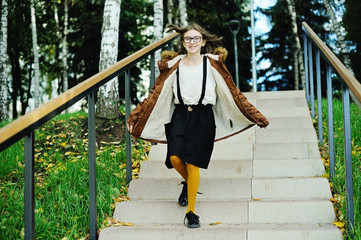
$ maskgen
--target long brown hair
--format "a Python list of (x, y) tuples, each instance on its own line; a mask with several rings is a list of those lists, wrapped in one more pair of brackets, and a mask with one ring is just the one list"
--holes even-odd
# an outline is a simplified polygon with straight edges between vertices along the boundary
[[(187, 26), (183, 27), (173, 24), (166, 27), (168, 28), (167, 32), (174, 30), (179, 33), (181, 34), (181, 42), (183, 38), (183, 37), (186, 32), (191, 30), (195, 30), (201, 33), (202, 37), (206, 42), (205, 46), (201, 48), (201, 54), (209, 53), (213, 53), (214, 50), (218, 47), (222, 45), (222, 41), (223, 37), (218, 37), (214, 34), (211, 34), (199, 25), (195, 23), (191, 22)], [(187, 52), (183, 45), (184, 44), (180, 44), (179, 54), (186, 54)]]

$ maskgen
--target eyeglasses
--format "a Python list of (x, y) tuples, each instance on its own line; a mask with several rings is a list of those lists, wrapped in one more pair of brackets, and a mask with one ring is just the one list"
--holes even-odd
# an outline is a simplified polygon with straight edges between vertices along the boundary
[(201, 41), (202, 37), (200, 36), (196, 36), (194, 37), (184, 37), (183, 40), (185, 43), (189, 43), (193, 40), (194, 43), (197, 43)]

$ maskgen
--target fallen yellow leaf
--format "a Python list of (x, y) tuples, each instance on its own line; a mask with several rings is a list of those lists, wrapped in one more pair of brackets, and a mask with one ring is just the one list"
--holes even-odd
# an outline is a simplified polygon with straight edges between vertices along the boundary
[(67, 152), (63, 155), (69, 155), (73, 154), (73, 155), (77, 153), (72, 152), (68, 151), (70, 152)]
[(333, 224), (339, 228), (344, 228), (345, 227), (345, 223), (341, 222), (333, 222)]
[(125, 222), (121, 222), (121, 226), (134, 226), (134, 224), (133, 223)]
[(217, 222), (213, 223), (208, 224), (210, 225), (214, 225), (223, 224), (220, 222)]

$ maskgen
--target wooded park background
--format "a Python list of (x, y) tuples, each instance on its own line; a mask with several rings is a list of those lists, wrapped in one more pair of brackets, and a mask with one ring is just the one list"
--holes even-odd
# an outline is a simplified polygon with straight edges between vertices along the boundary
[[(252, 74), (251, 58), (250, 7), (250, 0), (213, 0), (207, 1), (185, 0), (126, 0), (1, 0), (0, 48), (0, 121), (14, 119), (90, 77), (111, 64), (118, 61), (164, 36), (167, 24), (194, 22), (199, 23), (210, 32), (223, 37), (224, 46), (229, 52), (226, 64), (235, 80), (233, 41), (233, 37), (227, 26), (228, 21), (236, 19), (242, 23), (237, 38), (240, 87), (242, 91), (249, 91)], [(259, 55), (258, 62), (266, 60), (270, 63), (267, 68), (258, 67), (258, 89), (263, 91), (293, 89), (303, 89), (304, 82), (303, 55), (301, 48), (303, 43), (301, 22), (306, 21), (355, 75), (357, 79), (361, 79), (361, 56), (360, 52), (361, 42), (361, 32), (359, 24), (361, 17), (361, 2), (356, 0), (277, 0), (274, 5), (266, 9), (258, 8), (254, 10), (267, 16), (272, 26), (269, 32), (258, 36), (256, 40), (256, 50)], [(124, 77), (120, 76), (112, 82), (112, 96), (102, 89), (98, 92), (98, 109), (102, 109), (99, 105), (112, 102), (117, 109), (112, 116), (99, 112), (104, 117), (117, 117), (124, 94)], [(131, 69), (131, 98), (134, 105), (146, 91), (141, 74), (150, 69), (148, 60)], [(334, 76), (335, 88), (340, 89), (337, 83), (337, 77)], [(144, 80), (149, 81), (147, 75)]]

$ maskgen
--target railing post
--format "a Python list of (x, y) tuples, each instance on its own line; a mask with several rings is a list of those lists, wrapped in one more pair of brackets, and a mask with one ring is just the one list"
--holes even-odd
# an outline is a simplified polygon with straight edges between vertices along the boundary
[(30, 240), (34, 239), (34, 224), (35, 220), (34, 215), (34, 132), (32, 132), (25, 136), (24, 144), (25, 164), (25, 174), (24, 172), (25, 177), (24, 196), (24, 204), (25, 230), (24, 228), (25, 234), (25, 240)]
[(96, 192), (96, 155), (95, 132), (95, 92), (93, 92), (88, 95), (88, 137), (89, 171), (89, 194), (90, 228), (90, 240), (97, 240), (97, 215)]
[(154, 85), (155, 81), (155, 52), (152, 52), (151, 55), (151, 61), (150, 63), (151, 67), (150, 65), (151, 69), (151, 76), (150, 80), (149, 91), (151, 90)]
[(343, 83), (343, 92), (342, 96), (343, 108), (343, 113), (344, 135), (344, 152), (345, 160), (346, 182), (346, 191), (347, 211), (347, 215), (348, 229), (351, 234), (354, 226), (354, 213), (353, 190), (353, 184), (352, 153), (351, 137), (350, 114), (350, 98), (349, 93), (347, 87), (345, 83)]
[(321, 83), (321, 75), (320, 56), (320, 50), (318, 49), (316, 49), (316, 72), (317, 90), (317, 101), (318, 119), (318, 127), (319, 143), (322, 144), (323, 144), (323, 127), (322, 108), (322, 102)]
[(314, 89), (313, 72), (313, 66), (312, 49), (312, 42), (310, 41), (308, 42), (308, 46), (309, 54), (308, 52), (309, 64), (309, 76), (310, 94), (311, 106), (312, 114), (312, 118), (316, 117), (315, 116), (314, 105)]
[(306, 99), (309, 104), (310, 99), (309, 88), (309, 79), (308, 62), (308, 39), (306, 33), (304, 33), (304, 56), (305, 74), (305, 85)]
[[(132, 147), (130, 134), (127, 128), (126, 129), (126, 179), (128, 184), (132, 179), (132, 151), (131, 147)], [(126, 121), (129, 117), (130, 113), (130, 69), (129, 69), (125, 71), (125, 96), (126, 114)]]
[(330, 179), (332, 182), (335, 175), (335, 167), (334, 146), (334, 130), (333, 109), (333, 105), (332, 84), (331, 71), (331, 67), (326, 61), (326, 68), (327, 88), (327, 96), (328, 116), (328, 133), (329, 149)]

